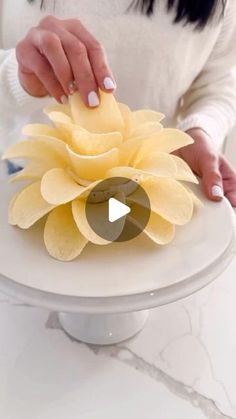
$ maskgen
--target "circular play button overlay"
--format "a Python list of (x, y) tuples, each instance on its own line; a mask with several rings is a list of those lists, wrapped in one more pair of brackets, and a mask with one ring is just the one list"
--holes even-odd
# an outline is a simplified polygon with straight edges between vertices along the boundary
[(106, 241), (113, 242), (121, 242), (130, 240), (136, 237), (145, 229), (150, 217), (150, 202), (147, 194), (143, 188), (136, 181), (122, 177), (112, 177), (97, 184), (90, 192), (86, 201), (86, 217), (88, 222), (94, 233)]

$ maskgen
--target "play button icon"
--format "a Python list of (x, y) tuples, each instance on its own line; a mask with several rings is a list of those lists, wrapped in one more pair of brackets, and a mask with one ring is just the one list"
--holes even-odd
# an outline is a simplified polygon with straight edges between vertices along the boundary
[(147, 194), (137, 181), (131, 179), (120, 177), (112, 177), (99, 182), (90, 192), (86, 200), (86, 209), (85, 207), (87, 221), (94, 233), (106, 241), (113, 242), (119, 242), (131, 240), (137, 236), (145, 229), (150, 217), (150, 203)]
[(108, 216), (109, 222), (113, 223), (131, 212), (131, 208), (114, 198), (110, 198), (108, 202)]

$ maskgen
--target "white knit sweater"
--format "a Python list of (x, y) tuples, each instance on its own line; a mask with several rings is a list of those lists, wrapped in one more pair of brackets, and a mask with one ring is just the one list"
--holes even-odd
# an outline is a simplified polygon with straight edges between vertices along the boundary
[(166, 0), (160, 0), (154, 16), (150, 19), (136, 12), (125, 13), (132, 0), (45, 0), (45, 8), (40, 12), (40, 0), (30, 5), (26, 0), (0, 0), (0, 138), (0, 149), (21, 138), (20, 132), (22, 125), (30, 121), (42, 120), (41, 109), (49, 99), (34, 99), (22, 90), (17, 77), (17, 65), (14, 48), (30, 27), (36, 24), (44, 14), (53, 14), (59, 17), (78, 17), (103, 44), (107, 52), (109, 63), (115, 75), (118, 87), (116, 94), (119, 100), (128, 103), (133, 109), (146, 107), (162, 111), (166, 114), (166, 125), (177, 125), (184, 130), (194, 127), (202, 128), (221, 146), (226, 136), (235, 124), (236, 106), (236, 86), (233, 69), (236, 64), (236, 0), (228, 0), (224, 18), (220, 20), (216, 19), (201, 32), (195, 30), (190, 26), (172, 24), (173, 15), (166, 12)]

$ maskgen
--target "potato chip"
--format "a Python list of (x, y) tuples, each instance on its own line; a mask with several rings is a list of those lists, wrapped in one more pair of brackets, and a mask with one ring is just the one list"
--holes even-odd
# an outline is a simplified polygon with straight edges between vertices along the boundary
[(55, 207), (44, 200), (41, 194), (40, 187), (41, 182), (39, 181), (28, 186), (18, 193), (15, 199), (14, 198), (9, 209), (9, 223), (12, 225), (17, 225), (23, 229), (27, 229), (49, 212)]
[(80, 95), (76, 92), (70, 99), (71, 110), (73, 118), (75, 123), (81, 126), (91, 132), (100, 133), (116, 132), (115, 131), (121, 132), (124, 128), (124, 124), (122, 116), (120, 112), (119, 107), (114, 97), (111, 93), (107, 93), (100, 91), (100, 103), (99, 107), (95, 108), (89, 108), (84, 104), (82, 99)]
[(140, 148), (146, 140), (141, 137), (138, 138), (130, 139), (128, 141), (124, 141), (120, 147), (119, 148), (119, 157), (120, 165), (125, 166), (125, 165), (129, 166), (133, 166), (138, 152)]
[(55, 205), (61, 205), (71, 201), (76, 198), (84, 191), (84, 187), (77, 184), (69, 174), (63, 169), (56, 168), (50, 170), (43, 176), (41, 184), (41, 193), (44, 199), (49, 203)]
[(36, 139), (22, 141), (13, 145), (9, 147), (7, 151), (3, 154), (2, 159), (29, 159), (37, 161), (41, 161), (46, 163), (52, 167), (64, 167), (68, 161), (68, 157), (66, 151), (65, 145), (62, 141), (49, 138), (42, 138)]
[(132, 112), (134, 124), (137, 125), (143, 124), (147, 122), (156, 122), (160, 123), (164, 118), (165, 117), (162, 113), (146, 109), (142, 109), (137, 111)]
[(46, 106), (43, 111), (48, 116), (50, 113), (54, 112), (58, 112), (63, 113), (70, 117), (70, 118), (72, 117), (71, 110), (69, 104), (65, 105), (57, 103), (54, 103), (54, 104)]
[(40, 138), (44, 138), (63, 139), (61, 134), (60, 131), (53, 127), (51, 127), (45, 124), (28, 124), (23, 128), (22, 133), (25, 135), (32, 137)]
[(142, 159), (147, 155), (149, 155), (155, 152), (159, 152), (171, 153), (178, 149), (191, 144), (194, 142), (190, 136), (185, 133), (175, 129), (167, 128), (161, 131), (157, 134), (143, 143), (137, 155), (136, 162)]
[(41, 162), (31, 162), (26, 165), (27, 166), (15, 174), (10, 176), (9, 181), (9, 183), (13, 183), (17, 181), (35, 180), (40, 179), (41, 179), (44, 174), (49, 170), (51, 169), (50, 165), (45, 164), (47, 163)]
[(132, 112), (129, 107), (125, 104), (121, 103), (118, 103), (118, 106), (124, 123), (124, 127), (122, 131), (123, 135), (123, 139), (125, 140), (129, 138), (133, 125)]
[(139, 138), (146, 139), (151, 138), (156, 135), (162, 132), (163, 128), (161, 124), (157, 122), (147, 122), (142, 124), (134, 126), (130, 134), (130, 139), (135, 139)]
[(70, 159), (71, 166), (74, 171), (80, 178), (89, 180), (94, 181), (92, 180), (102, 179), (106, 176), (106, 172), (112, 167), (117, 166), (119, 159), (119, 153), (117, 148), (112, 149), (105, 153), (94, 156), (90, 156), (80, 155), (74, 152), (67, 146), (68, 155)]
[(80, 154), (91, 155), (95, 155), (102, 154), (114, 148), (119, 147), (122, 143), (123, 139), (121, 133), (117, 132), (108, 133), (102, 134), (91, 133), (87, 131), (83, 131), (76, 129), (73, 132), (73, 144), (76, 148)]
[(188, 187), (185, 185), (186, 190), (187, 190), (191, 197), (193, 201), (193, 202), (197, 207), (202, 208), (204, 207), (204, 204), (203, 203), (192, 190), (192, 189)]
[(178, 225), (183, 225), (189, 222), (192, 216), (193, 212), (193, 201), (185, 187), (175, 180), (170, 178), (148, 178), (141, 181), (140, 184), (146, 192), (150, 200), (151, 204), (151, 209), (163, 218), (172, 223)]
[(140, 170), (136, 169), (132, 167), (124, 166), (117, 166), (107, 171), (107, 177), (111, 178), (112, 177), (121, 177), (133, 180), (134, 181), (139, 182), (143, 177), (143, 172)]
[[(159, 215), (152, 211), (151, 210), (150, 217), (148, 223), (145, 228), (144, 233), (156, 243), (160, 245), (165, 245), (169, 243), (173, 240), (175, 232), (175, 226), (171, 223), (164, 219)], [(135, 214), (134, 218), (130, 217), (129, 218), (135, 225), (139, 219), (142, 219), (142, 206), (135, 204), (131, 203), (132, 214)], [(140, 211), (140, 216), (139, 214)]]
[(173, 155), (171, 157), (175, 163), (177, 167), (177, 172), (175, 176), (174, 176), (176, 180), (179, 180), (186, 181), (198, 184), (199, 183), (198, 180), (186, 162), (182, 159), (177, 156)]
[(66, 205), (60, 206), (54, 209), (49, 215), (46, 222), (44, 232), (44, 239), (45, 245), (49, 254), (58, 260), (65, 261), (70, 261), (76, 258), (81, 252), (87, 244), (87, 240), (81, 233), (78, 229), (75, 222), (73, 217), (71, 207), (71, 203)]
[(150, 218), (144, 232), (149, 237), (156, 243), (160, 245), (165, 245), (169, 243), (173, 240), (175, 233), (175, 226), (171, 223), (164, 219), (159, 215), (152, 211), (151, 210)]
[(137, 168), (147, 173), (152, 174), (156, 176), (167, 177), (175, 177), (177, 174), (177, 167), (174, 160), (172, 158), (169, 154), (160, 152), (156, 153), (155, 152), (145, 157), (136, 164), (136, 168)]
[[(72, 211), (74, 219), (78, 228), (87, 240), (95, 244), (101, 245), (105, 245), (109, 243), (109, 241), (105, 240), (96, 234), (90, 226), (87, 220), (86, 213), (86, 200), (81, 199), (77, 199), (73, 201), (72, 206)], [(102, 209), (104, 212), (104, 205), (107, 205), (103, 203), (99, 206), (101, 207), (102, 205)], [(97, 206), (96, 204), (96, 209), (94, 210), (97, 210)]]
[(73, 122), (72, 118), (65, 114), (61, 112), (57, 112), (53, 111), (55, 112), (49, 112), (48, 115), (49, 119), (57, 126), (57, 124), (60, 128), (60, 124), (65, 125), (73, 126)]

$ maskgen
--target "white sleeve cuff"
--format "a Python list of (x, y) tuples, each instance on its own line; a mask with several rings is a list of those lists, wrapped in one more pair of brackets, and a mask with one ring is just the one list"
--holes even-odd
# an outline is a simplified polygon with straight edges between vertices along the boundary
[(199, 128), (206, 132), (212, 139), (220, 150), (223, 146), (227, 133), (227, 127), (223, 127), (218, 124), (212, 117), (201, 113), (197, 113), (188, 116), (184, 119), (179, 121), (177, 125), (177, 128), (185, 132), (193, 128)]

